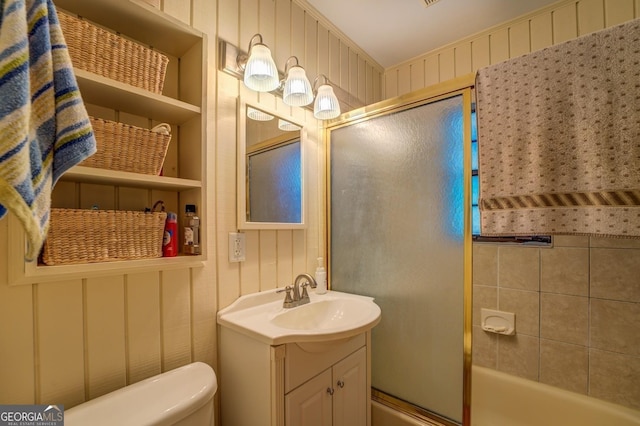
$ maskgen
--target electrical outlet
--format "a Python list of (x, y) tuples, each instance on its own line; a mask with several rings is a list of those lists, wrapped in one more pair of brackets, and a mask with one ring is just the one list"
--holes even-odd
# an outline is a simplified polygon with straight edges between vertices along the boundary
[(229, 234), (229, 262), (233, 263), (245, 261), (245, 233), (240, 233), (233, 232)]

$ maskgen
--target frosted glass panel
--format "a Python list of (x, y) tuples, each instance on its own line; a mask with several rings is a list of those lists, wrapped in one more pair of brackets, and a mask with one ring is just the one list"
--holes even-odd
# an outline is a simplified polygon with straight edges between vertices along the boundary
[(250, 213), (247, 220), (253, 222), (274, 222), (297, 223), (302, 222), (301, 153), (300, 141), (288, 144), (264, 151), (249, 155), (247, 169), (249, 183), (248, 187), (249, 209), (247, 209)]
[(331, 157), (331, 286), (336, 290), (373, 296), (382, 309), (382, 321), (373, 329), (372, 386), (377, 389), (457, 422), (462, 422), (463, 404), (463, 349), (464, 201), (463, 156), (464, 148), (462, 95), (334, 129), (330, 131)]

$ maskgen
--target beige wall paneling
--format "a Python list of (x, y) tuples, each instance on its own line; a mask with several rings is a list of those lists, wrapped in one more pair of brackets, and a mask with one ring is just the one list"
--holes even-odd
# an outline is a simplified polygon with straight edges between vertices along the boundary
[(604, 5), (603, 0), (580, 0), (577, 6), (578, 30), (578, 35), (582, 35), (604, 29), (605, 25), (604, 20)]
[(455, 55), (454, 48), (450, 48), (443, 51), (439, 53), (439, 71), (440, 81), (446, 81), (455, 78)]
[(440, 82), (439, 61), (439, 54), (434, 54), (425, 58), (424, 67), (425, 71), (425, 75), (424, 79), (425, 83), (425, 87)]
[(277, 231), (268, 230), (264, 230), (260, 232), (260, 290), (263, 291), (275, 288), (278, 286), (277, 278), (277, 258), (278, 254), (277, 249)]
[[(292, 269), (294, 278), (301, 273), (309, 273), (313, 275), (315, 268), (309, 265), (316, 265), (315, 259), (309, 258), (307, 263), (307, 246), (306, 231), (302, 230), (292, 230)], [(320, 257), (324, 257), (321, 250), (317, 250), (318, 256)], [(315, 247), (317, 247), (317, 243)]]
[(328, 78), (335, 84), (340, 86), (341, 66), (341, 46), (340, 39), (333, 33), (329, 32), (329, 73)]
[[(168, 212), (173, 212), (179, 214), (184, 213), (184, 208), (181, 209), (178, 200), (179, 196), (176, 192), (170, 191), (153, 190), (150, 191), (149, 202), (151, 208), (157, 200), (161, 200), (164, 202), (165, 210)], [(181, 225), (182, 224), (178, 223), (179, 235), (180, 236), (181, 229)], [(181, 243), (179, 240), (179, 247)]]
[(552, 12), (553, 20), (553, 40), (554, 44), (561, 43), (576, 38), (578, 33), (577, 31), (577, 27), (576, 4), (570, 3), (566, 5), (558, 8)]
[(546, 12), (532, 17), (530, 22), (531, 40), (531, 52), (553, 45), (553, 37), (552, 16), (551, 12)]
[(116, 204), (115, 187), (106, 185), (91, 184), (85, 183), (80, 183), (80, 203), (79, 208), (84, 209), (92, 209), (94, 206), (101, 210), (116, 209)]
[(376, 76), (376, 72), (373, 67), (367, 63), (366, 66), (366, 73), (365, 77), (366, 81), (365, 97), (364, 102), (368, 105), (376, 102), (376, 96), (374, 88), (377, 84), (375, 79), (374, 81), (374, 76)]
[(0, 278), (0, 338), (2, 342), (0, 346), (0, 400), (4, 404), (31, 404), (35, 403), (34, 347), (32, 285), (14, 286), (8, 286), (8, 218), (4, 218), (0, 223)]
[(411, 90), (411, 68), (409, 64), (405, 64), (398, 69), (397, 78), (397, 85), (398, 95), (409, 93)]
[(640, 0), (635, 0), (635, 18), (640, 18)]
[(490, 56), (491, 64), (495, 64), (509, 59), (509, 33), (507, 28), (503, 28), (496, 31), (490, 34)]
[(364, 58), (358, 56), (358, 76), (357, 93), (357, 97), (361, 102), (365, 102), (366, 98), (367, 98), (366, 94), (367, 88), (367, 63)]
[(162, 0), (162, 8), (164, 12), (189, 25), (191, 24), (191, 0)]
[(128, 384), (134, 383), (162, 372), (160, 306), (160, 272), (152, 272), (127, 274), (125, 287), (126, 291), (127, 369)]
[(217, 327), (215, 306), (217, 305), (216, 288), (213, 281), (207, 274), (204, 268), (191, 268), (191, 295), (192, 317), (192, 340), (193, 356), (192, 361), (197, 361), (204, 362), (214, 367), (217, 365), (216, 342)]
[(240, 29), (239, 38), (239, 47), (244, 51), (248, 53), (249, 42), (256, 33), (260, 33), (263, 37), (264, 44), (271, 48), (275, 44), (274, 34), (263, 34), (262, 35), (261, 30), (259, 27), (259, 0), (237, 0), (239, 4), (239, 31)]
[(293, 247), (292, 230), (276, 230), (277, 258), (277, 279), (276, 283), (277, 287), (284, 287), (287, 285), (293, 284)]
[(605, 0), (605, 15), (606, 27), (608, 27), (623, 23), (634, 18), (634, 0)]
[(306, 52), (304, 64), (301, 64), (305, 70), (308, 78), (312, 84), (314, 79), (318, 74), (318, 22), (311, 16), (305, 13), (305, 46)]
[(349, 71), (349, 46), (341, 40), (340, 43), (340, 75), (339, 86), (346, 91), (349, 92), (349, 80), (350, 76)]
[(514, 23), (509, 29), (509, 55), (511, 59), (528, 53), (531, 51), (530, 44), (530, 20), (524, 20)]
[(260, 264), (261, 260), (260, 255), (260, 231), (256, 230), (244, 230), (245, 235), (246, 261), (241, 264), (241, 294), (250, 294), (260, 291)]
[(162, 95), (170, 96), (174, 98), (178, 98), (179, 88), (178, 84), (179, 80), (178, 79), (180, 74), (179, 69), (179, 60), (175, 57), (171, 55), (167, 55), (169, 59), (166, 70), (165, 78), (163, 88)]
[(291, 54), (291, 44), (290, 40), (291, 28), (291, 0), (276, 0), (275, 5), (275, 45), (272, 51), (273, 57), (277, 64), (284, 64)]
[(460, 76), (468, 74), (472, 72), (471, 42), (465, 42), (455, 47), (455, 76)]
[(190, 283), (190, 269), (176, 269), (174, 270), (166, 270), (161, 273), (161, 321), (162, 337), (163, 371), (170, 370), (191, 362), (191, 306)]
[(73, 406), (85, 401), (85, 368), (83, 344), (83, 295), (82, 280), (67, 281), (34, 285), (35, 303), (37, 324), (35, 334), (38, 342), (37, 349), (37, 368), (39, 379), (39, 385), (38, 394), (36, 399), (38, 404), (63, 404), (67, 406)]
[(119, 275), (114, 277), (99, 277), (86, 279), (85, 290), (85, 328), (86, 376), (88, 388), (87, 398), (92, 399), (122, 387), (126, 385), (125, 325), (124, 286), (124, 277)]
[(395, 68), (386, 72), (385, 72), (384, 76), (385, 80), (384, 91), (386, 97), (391, 98), (399, 95), (398, 86), (398, 82), (400, 70)]
[(487, 66), (491, 64), (490, 47), (490, 39), (488, 35), (477, 38), (471, 41), (472, 55), (472, 66), (474, 71)]
[(291, 24), (290, 22), (291, 30), (290, 41), (292, 52), (291, 54), (297, 56), (303, 68), (307, 61), (305, 47), (305, 12), (299, 5), (294, 2), (291, 2)]
[(383, 84), (384, 80), (382, 71), (374, 68), (373, 75), (373, 102), (381, 101), (383, 97)]
[[(275, 61), (274, 50), (276, 49), (277, 41), (275, 24), (276, 8), (276, 4), (274, 0), (259, 0), (258, 3), (259, 11), (258, 26), (260, 33), (267, 39), (271, 41), (267, 44), (270, 48)], [(284, 72), (284, 62), (276, 61), (277, 68)]]
[(151, 191), (141, 188), (118, 187), (116, 191), (117, 197), (117, 206), (119, 210), (140, 211), (144, 211), (145, 208), (152, 208), (153, 204), (155, 201), (150, 198)]
[[(317, 54), (318, 58), (317, 69), (317, 75), (323, 74), (330, 79), (331, 68), (330, 51), (330, 41), (329, 30), (318, 21), (317, 30)], [(312, 86), (315, 78), (314, 75), (308, 75)]]
[(239, 27), (238, 29), (239, 21), (239, 0), (226, 0), (217, 2), (218, 8), (218, 17), (217, 24), (219, 37), (239, 47), (244, 51), (249, 46), (241, 46), (239, 43)]
[(78, 195), (79, 185), (78, 183), (67, 181), (58, 181), (52, 194), (52, 207), (61, 208), (76, 208), (79, 204)]

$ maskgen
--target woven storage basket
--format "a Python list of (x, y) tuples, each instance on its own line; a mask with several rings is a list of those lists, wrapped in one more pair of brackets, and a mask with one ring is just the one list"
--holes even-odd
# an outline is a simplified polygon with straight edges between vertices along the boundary
[(78, 68), (124, 83), (132, 85), (158, 94), (162, 93), (165, 75), (168, 62), (168, 57), (158, 52), (94, 25), (89, 22), (63, 12), (59, 11), (58, 16), (73, 64)]
[(164, 162), (171, 136), (145, 129), (117, 122), (90, 117), (97, 143), (97, 152), (79, 165), (91, 167), (153, 175), (159, 175)]
[(51, 208), (50, 224), (42, 255), (42, 262), (47, 265), (56, 265), (156, 258), (162, 256), (162, 244), (166, 215), (163, 211), (150, 213), (134, 211), (70, 209)]

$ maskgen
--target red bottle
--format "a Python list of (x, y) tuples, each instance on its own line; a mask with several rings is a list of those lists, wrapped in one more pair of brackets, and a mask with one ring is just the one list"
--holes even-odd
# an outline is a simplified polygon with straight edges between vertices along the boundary
[(164, 234), (163, 241), (163, 245), (162, 249), (164, 257), (172, 257), (177, 256), (178, 252), (178, 244), (177, 240), (178, 236), (177, 231), (177, 215), (172, 212), (168, 212), (165, 224)]

